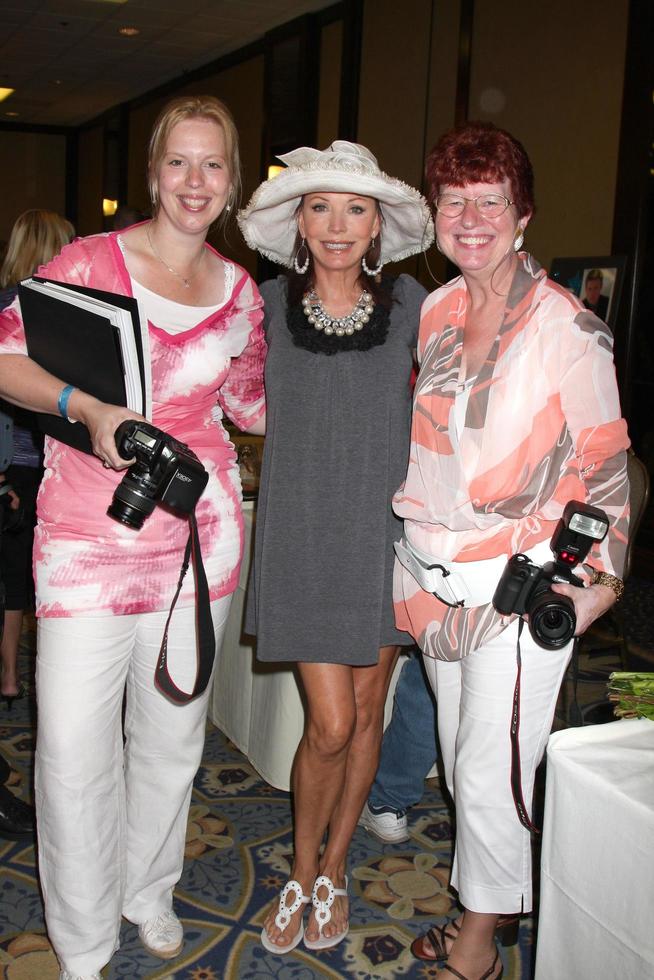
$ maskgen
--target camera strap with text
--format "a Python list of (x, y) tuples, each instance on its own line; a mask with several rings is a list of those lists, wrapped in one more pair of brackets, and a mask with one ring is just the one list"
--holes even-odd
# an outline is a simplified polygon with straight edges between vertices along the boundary
[[(189, 536), (186, 546), (178, 583), (168, 616), (155, 672), (155, 684), (169, 699), (179, 704), (186, 704), (205, 691), (210, 679), (215, 658), (215, 635), (211, 614), (208, 584), (202, 558), (197, 521), (194, 510), (189, 516)], [(169, 673), (167, 665), (167, 653), (168, 631), (172, 615), (190, 562), (192, 559), (196, 588), (197, 675), (193, 689), (189, 694), (177, 687)]]

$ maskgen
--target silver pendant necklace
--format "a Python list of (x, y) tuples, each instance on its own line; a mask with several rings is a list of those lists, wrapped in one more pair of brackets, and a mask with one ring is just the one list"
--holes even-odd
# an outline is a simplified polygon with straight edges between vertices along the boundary
[(151, 238), (149, 227), (148, 225), (146, 228), (146, 235), (152, 251), (155, 257), (169, 272), (182, 281), (185, 288), (190, 288), (192, 281), (197, 273), (197, 271), (190, 276), (186, 277), (181, 274), (167, 264), (157, 251)]
[(305, 294), (302, 301), (303, 311), (309, 322), (317, 330), (322, 332), (326, 335), (334, 335), (341, 337), (345, 335), (350, 336), (356, 332), (361, 331), (370, 318), (374, 310), (371, 294), (365, 290), (361, 294), (353, 310), (345, 316), (338, 318), (328, 314), (314, 289)]

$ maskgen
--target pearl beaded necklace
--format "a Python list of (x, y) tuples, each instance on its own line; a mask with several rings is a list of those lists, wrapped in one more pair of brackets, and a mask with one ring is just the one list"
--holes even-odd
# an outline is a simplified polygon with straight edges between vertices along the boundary
[(302, 301), (303, 311), (308, 320), (316, 330), (321, 331), (326, 335), (335, 335), (339, 337), (346, 335), (350, 336), (364, 327), (374, 310), (371, 293), (364, 290), (352, 311), (344, 317), (336, 318), (326, 312), (321, 301), (313, 289), (305, 294)]

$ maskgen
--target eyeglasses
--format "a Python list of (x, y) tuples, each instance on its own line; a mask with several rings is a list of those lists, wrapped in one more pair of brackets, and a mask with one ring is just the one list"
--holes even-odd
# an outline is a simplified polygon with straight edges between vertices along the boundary
[(502, 215), (513, 202), (504, 196), (493, 194), (487, 194), (474, 198), (468, 198), (454, 194), (443, 194), (437, 198), (435, 204), (438, 212), (448, 217), (457, 217), (463, 213), (466, 203), (474, 203), (478, 212), (485, 218), (496, 218)]

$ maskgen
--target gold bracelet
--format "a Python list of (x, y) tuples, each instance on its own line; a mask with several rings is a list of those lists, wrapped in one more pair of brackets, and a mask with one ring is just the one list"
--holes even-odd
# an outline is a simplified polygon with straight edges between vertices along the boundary
[(591, 580), (591, 585), (599, 584), (607, 587), (613, 591), (616, 597), (617, 602), (623, 597), (624, 591), (624, 581), (618, 577), (611, 574), (593, 569)]

